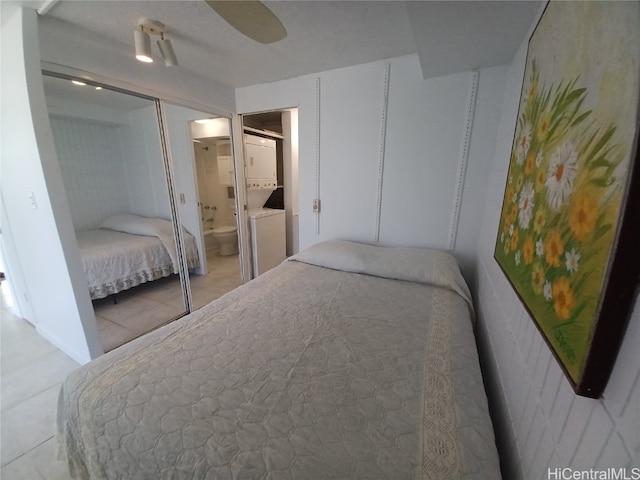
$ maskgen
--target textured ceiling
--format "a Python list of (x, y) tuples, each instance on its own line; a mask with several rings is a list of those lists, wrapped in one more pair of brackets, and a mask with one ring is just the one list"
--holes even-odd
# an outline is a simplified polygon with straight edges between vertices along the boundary
[[(203, 0), (164, 0), (132, 1), (110, 0), (76, 1), (63, 0), (48, 2), (51, 7), (41, 21), (50, 23), (54, 29), (83, 29), (91, 32), (96, 42), (109, 43), (110, 48), (133, 54), (133, 32), (140, 17), (152, 18), (165, 24), (180, 63), (179, 68), (232, 87), (240, 87), (279, 80), (332, 69), (415, 53), (419, 55), (425, 77), (432, 77), (509, 62), (526, 35), (541, 5), (541, 1), (446, 1), (442, 2), (422, 1), (278, 1), (265, 3), (281, 20), (288, 32), (287, 39), (268, 45), (260, 44), (239, 33), (218, 16)], [(154, 45), (154, 56), (160, 61), (159, 53)], [(65, 48), (82, 48), (78, 45)]]

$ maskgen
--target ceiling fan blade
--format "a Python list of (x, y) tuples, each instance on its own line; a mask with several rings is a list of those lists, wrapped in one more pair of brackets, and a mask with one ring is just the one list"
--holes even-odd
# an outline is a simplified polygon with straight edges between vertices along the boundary
[(235, 0), (229, 1), (209, 0), (205, 0), (207, 4), (232, 26), (240, 32), (258, 42), (265, 44), (272, 43), (284, 39), (287, 35), (286, 29), (274, 13), (270, 10), (262, 3), (256, 0)]

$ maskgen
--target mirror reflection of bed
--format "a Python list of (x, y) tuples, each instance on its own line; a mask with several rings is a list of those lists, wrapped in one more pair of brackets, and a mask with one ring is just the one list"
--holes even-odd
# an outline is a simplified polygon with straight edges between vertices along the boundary
[[(70, 211), (104, 349), (108, 351), (180, 317), (187, 313), (181, 284), (170, 201), (154, 100), (87, 85), (72, 84), (69, 80), (44, 75), (45, 92), (55, 144)], [(241, 284), (237, 255), (209, 266), (207, 275), (197, 275), (202, 272), (197, 242), (200, 232), (186, 221), (182, 224), (185, 255), (189, 269), (193, 307), (198, 308)], [(185, 155), (185, 161), (193, 161), (191, 156)], [(184, 185), (177, 185), (184, 192)]]
[[(101, 299), (92, 300), (105, 350), (108, 351), (169, 322), (183, 314), (184, 306), (178, 275), (172, 274), (147, 282)], [(240, 272), (237, 254), (229, 257), (218, 257), (208, 254), (208, 275), (191, 274), (191, 290), (194, 308), (198, 308), (240, 285)]]

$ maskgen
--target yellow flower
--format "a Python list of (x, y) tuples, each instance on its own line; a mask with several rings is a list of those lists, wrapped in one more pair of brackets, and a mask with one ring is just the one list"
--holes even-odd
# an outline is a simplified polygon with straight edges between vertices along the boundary
[(531, 83), (527, 92), (527, 101), (531, 101), (536, 94), (537, 88), (537, 78), (533, 78), (535, 79), (532, 79)]
[(543, 289), (545, 281), (545, 271), (540, 263), (536, 263), (533, 267), (532, 276), (532, 286), (534, 293), (538, 294), (538, 295), (543, 293)]
[(516, 250), (518, 245), (519, 235), (519, 230), (516, 228), (515, 228), (511, 237), (511, 244), (510, 246), (511, 250)]
[(556, 267), (560, 266), (561, 262), (560, 256), (562, 255), (564, 248), (561, 237), (557, 229), (551, 229), (547, 234), (544, 243), (544, 249), (546, 262), (551, 266)]
[(551, 116), (550, 112), (544, 112), (541, 116), (538, 125), (537, 130), (537, 134), (539, 141), (543, 141), (546, 139), (549, 129), (551, 121)]
[(554, 309), (559, 319), (564, 320), (569, 318), (575, 305), (575, 297), (568, 278), (563, 276), (558, 278), (553, 282), (552, 289), (552, 296), (554, 304)]
[(508, 185), (505, 195), (505, 204), (507, 204), (507, 202), (511, 202), (511, 204), (514, 200), (515, 188), (513, 185)]
[(547, 178), (545, 169), (541, 168), (537, 171), (537, 172), (535, 176), (535, 181), (534, 185), (536, 193), (539, 193), (543, 191), (546, 186), (546, 180)]
[(536, 152), (530, 151), (526, 159), (525, 166), (525, 173), (526, 175), (530, 175), (533, 171), (535, 167), (536, 163), (536, 159), (537, 155)]
[(534, 217), (534, 231), (537, 233), (541, 233), (546, 223), (547, 213), (546, 209), (542, 206), (536, 210)]
[(518, 214), (518, 204), (516, 203), (517, 204), (512, 204), (511, 210), (508, 215), (506, 219), (507, 223), (512, 224), (517, 220)]
[(523, 257), (525, 265), (530, 265), (533, 261), (535, 253), (535, 244), (533, 239), (530, 235), (526, 237), (523, 247)]
[(591, 196), (584, 192), (575, 195), (570, 204), (570, 208), (569, 225), (574, 236), (580, 241), (584, 241), (593, 230), (597, 221), (598, 211), (598, 204)]

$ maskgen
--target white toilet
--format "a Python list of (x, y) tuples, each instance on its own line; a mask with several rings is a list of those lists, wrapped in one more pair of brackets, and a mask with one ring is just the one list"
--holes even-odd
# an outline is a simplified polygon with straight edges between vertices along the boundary
[(222, 226), (220, 227), (216, 227), (212, 229), (211, 234), (219, 248), (219, 254), (222, 256), (232, 255), (238, 253), (237, 226)]

